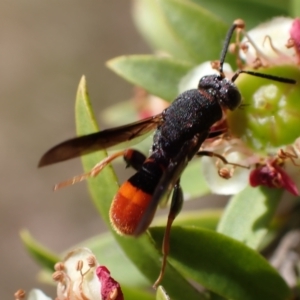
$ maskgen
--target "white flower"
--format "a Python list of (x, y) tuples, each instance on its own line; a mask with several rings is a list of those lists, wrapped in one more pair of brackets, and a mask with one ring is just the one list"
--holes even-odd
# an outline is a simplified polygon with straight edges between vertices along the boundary
[[(65, 259), (55, 265), (55, 271), (52, 277), (58, 283), (57, 288), (57, 298), (54, 300), (124, 300), (123, 295), (119, 283), (112, 278), (109, 271), (106, 267), (99, 265), (93, 253), (88, 248), (78, 248), (68, 253)], [(43, 294), (41, 290), (34, 289), (29, 294), (27, 300), (50, 300), (52, 299)], [(15, 300), (25, 300), (25, 291), (20, 290), (15, 293)]]
[(248, 32), (244, 32), (244, 37), (241, 44), (246, 46), (246, 51), (240, 50), (240, 56), (246, 63), (246, 65), (253, 66), (258, 58), (262, 66), (290, 64), (294, 64), (298, 62), (297, 45), (299, 45), (299, 19), (294, 19), (287, 17), (277, 17), (269, 21), (261, 24)]
[[(212, 159), (211, 157), (202, 157), (202, 166), (203, 174), (210, 189), (214, 194), (229, 195), (236, 194), (245, 188), (249, 183), (250, 169), (241, 167), (235, 167), (228, 165), (228, 167), (224, 166), (227, 169), (220, 169), (219, 173), (216, 165), (216, 159)], [(237, 163), (241, 164), (245, 157), (239, 153), (235, 152), (225, 157), (231, 163)], [(224, 177), (221, 176), (223, 171), (228, 172), (228, 179), (224, 173)], [(247, 167), (247, 165), (244, 166)]]
[(57, 291), (57, 296), (59, 300), (84, 300), (88, 299), (92, 300), (96, 300), (100, 299), (101, 282), (99, 281), (95, 271), (99, 265), (94, 255), (89, 249), (85, 248), (81, 248), (74, 250), (68, 254), (62, 263), (56, 264), (56, 271), (53, 275), (53, 279), (58, 282)]
[[(28, 295), (27, 300), (51, 300), (53, 299), (49, 297), (44, 294), (41, 290), (37, 289), (34, 289), (30, 291)], [(21, 300), (25, 299), (26, 294), (24, 290), (18, 290), (15, 294), (15, 300)]]

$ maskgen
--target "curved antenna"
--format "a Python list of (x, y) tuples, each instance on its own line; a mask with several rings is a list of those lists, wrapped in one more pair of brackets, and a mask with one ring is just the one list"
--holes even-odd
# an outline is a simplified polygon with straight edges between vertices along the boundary
[[(225, 79), (225, 75), (223, 71), (223, 66), (227, 52), (229, 47), (230, 41), (235, 30), (238, 29), (243, 29), (245, 28), (245, 24), (243, 20), (237, 18), (229, 29), (226, 36), (223, 48), (221, 54), (219, 63), (219, 67), (220, 77)], [(273, 75), (250, 71), (244, 70), (238, 70), (233, 76), (231, 80), (233, 82), (237, 79), (239, 75), (243, 73), (258, 77), (267, 79), (279, 82), (290, 84), (296, 84), (296, 80), (282, 77)]]
[(238, 29), (244, 29), (245, 25), (244, 21), (240, 19), (236, 19), (238, 20), (235, 20), (231, 27), (229, 29), (225, 38), (225, 40), (223, 48), (221, 53), (220, 60), (219, 71), (222, 78), (226, 77), (225, 76), (223, 72), (223, 66), (227, 52), (229, 47), (230, 41), (235, 30)]
[(290, 84), (296, 84), (296, 80), (282, 77), (268, 74), (256, 72), (245, 70), (238, 70), (233, 76), (231, 80), (233, 82), (237, 79), (240, 74), (245, 73), (243, 74), (248, 74), (253, 76), (267, 79), (279, 82)]

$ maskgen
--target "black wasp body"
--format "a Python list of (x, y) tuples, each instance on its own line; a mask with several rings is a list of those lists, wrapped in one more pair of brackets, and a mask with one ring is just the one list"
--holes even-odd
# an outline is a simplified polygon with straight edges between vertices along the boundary
[[(179, 177), (187, 164), (198, 152), (200, 147), (209, 134), (211, 127), (222, 118), (223, 110), (227, 108), (230, 101), (230, 110), (235, 108), (241, 103), (241, 96), (235, 85), (230, 81), (218, 75), (210, 75), (202, 78), (199, 83), (198, 89), (194, 89), (186, 91), (179, 95), (177, 99), (166, 109), (161, 114), (162, 119), (156, 130), (153, 140), (152, 153), (148, 159), (135, 151), (135, 155), (141, 157), (140, 164), (134, 165), (138, 172), (130, 178), (120, 189), (113, 202), (111, 218), (121, 233), (138, 235), (145, 231), (151, 222), (158, 203), (164, 194), (168, 194), (177, 181), (176, 189), (180, 190), (179, 181)], [(132, 201), (126, 196), (129, 190), (133, 190), (129, 197), (132, 197), (136, 190), (143, 191), (143, 198), (140, 193), (141, 205), (135, 205), (134, 218), (126, 218), (127, 222), (124, 224), (123, 219), (117, 212), (124, 212), (124, 208), (113, 209), (117, 205), (121, 203)], [(125, 159), (130, 166), (133, 160), (136, 164), (137, 158), (132, 159), (132, 151), (129, 155), (125, 154)], [(181, 207), (181, 200), (173, 198), (174, 205)], [(228, 99), (228, 93), (233, 97)], [(147, 207), (147, 211), (143, 212), (145, 207)], [(162, 178), (166, 179), (161, 182)], [(150, 214), (146, 218), (145, 215)], [(121, 225), (119, 220), (122, 220)]]
[(154, 136), (151, 155), (147, 158), (137, 150), (129, 149), (112, 154), (98, 164), (88, 173), (73, 178), (56, 186), (58, 188), (79, 182), (88, 177), (96, 176), (106, 165), (119, 156), (123, 156), (127, 164), (138, 170), (135, 174), (121, 185), (111, 204), (110, 213), (111, 224), (118, 233), (137, 236), (145, 232), (152, 220), (157, 207), (161, 200), (168, 197), (172, 191), (171, 204), (163, 244), (163, 260), (160, 275), (155, 283), (156, 287), (163, 277), (169, 246), (169, 236), (173, 220), (181, 209), (183, 195), (180, 185), (180, 176), (190, 160), (196, 155), (202, 155), (217, 156), (226, 163), (226, 159), (217, 154), (206, 151), (198, 151), (202, 144), (208, 137), (216, 136), (221, 133), (211, 131), (212, 126), (221, 119), (226, 109), (233, 110), (241, 104), (241, 96), (234, 82), (239, 75), (243, 73), (276, 81), (295, 84), (294, 80), (279, 77), (255, 72), (240, 70), (236, 72), (230, 80), (225, 78), (223, 71), (223, 66), (229, 43), (235, 29), (244, 29), (244, 23), (239, 20), (232, 25), (227, 34), (218, 69), (219, 74), (205, 76), (199, 80), (198, 89), (193, 89), (183, 93), (166, 109), (160, 114), (134, 123), (110, 129), (71, 139), (57, 145), (44, 154), (40, 161), (39, 166), (43, 166), (73, 158), (99, 150), (108, 148), (117, 144), (128, 141), (145, 134), (151, 130), (156, 129)]
[[(179, 95), (177, 99), (166, 109), (162, 112), (163, 122), (158, 128), (154, 136), (153, 153), (162, 151), (162, 155), (172, 159), (178, 152), (185, 143), (192, 139), (197, 135), (201, 135), (203, 142), (208, 135), (211, 127), (222, 118), (222, 108), (227, 108), (234, 109), (241, 103), (241, 95), (233, 83), (225, 78), (220, 77), (220, 75), (210, 75), (202, 78), (199, 83), (198, 89), (194, 89), (186, 91)], [(234, 98), (234, 105), (231, 103)], [(230, 99), (227, 98), (230, 94)]]

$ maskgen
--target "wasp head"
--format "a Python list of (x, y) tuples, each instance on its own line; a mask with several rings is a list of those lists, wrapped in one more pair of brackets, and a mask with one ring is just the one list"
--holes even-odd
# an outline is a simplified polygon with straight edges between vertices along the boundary
[(225, 78), (220, 75), (214, 74), (216, 75), (210, 75), (202, 77), (199, 82), (198, 89), (206, 92), (219, 102), (222, 107), (227, 109), (234, 110), (240, 105), (242, 97), (239, 91), (236, 86), (232, 81)]

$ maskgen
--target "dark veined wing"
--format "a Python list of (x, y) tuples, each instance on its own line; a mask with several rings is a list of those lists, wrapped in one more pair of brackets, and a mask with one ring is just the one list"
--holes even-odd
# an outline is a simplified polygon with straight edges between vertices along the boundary
[(137, 122), (121, 126), (74, 138), (63, 142), (53, 147), (44, 154), (40, 160), (38, 166), (40, 167), (64, 161), (73, 158), (100, 150), (108, 148), (123, 142), (132, 140), (140, 136), (145, 134), (154, 129), (163, 122), (162, 115), (160, 114), (147, 118)]
[(142, 217), (134, 233), (134, 235), (138, 236), (145, 231), (149, 224), (149, 220), (152, 220), (152, 217), (160, 201), (166, 197), (168, 197), (174, 186), (189, 162), (199, 150), (200, 147), (208, 135), (208, 131), (206, 131), (196, 136), (191, 140), (186, 142), (181, 149), (177, 155), (170, 163), (159, 182), (155, 190), (152, 198), (150, 203)]

